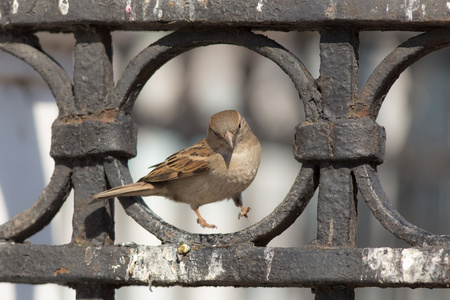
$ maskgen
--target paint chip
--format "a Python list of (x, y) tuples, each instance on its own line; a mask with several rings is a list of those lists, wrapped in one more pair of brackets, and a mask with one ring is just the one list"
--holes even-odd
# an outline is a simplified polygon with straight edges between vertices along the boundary
[[(441, 249), (434, 251), (424, 251), (412, 248), (403, 249), (381, 248), (375, 248), (373, 249), (366, 249), (363, 257), (363, 261), (370, 270), (375, 272), (374, 275), (377, 281), (381, 282), (386, 281), (393, 283), (430, 283), (435, 278), (441, 277), (445, 275), (447, 271), (446, 267), (449, 261), (449, 256)], [(362, 275), (360, 280), (364, 280), (364, 275)]]
[(14, 0), (12, 4), (12, 14), (16, 14), (18, 12), (19, 4), (17, 0)]
[(69, 0), (59, 0), (59, 9), (62, 15), (66, 15), (68, 13), (69, 9)]
[(158, 18), (161, 18), (163, 13), (163, 10), (158, 6), (160, 5), (159, 0), (156, 0), (155, 6), (153, 10), (153, 14), (156, 15), (157, 15)]
[(256, 8), (258, 10), (256, 11), (262, 12), (262, 8), (264, 4), (264, 2), (263, 4), (264, 0), (259, 0)]
[(266, 247), (264, 251), (264, 258), (266, 262), (267, 269), (266, 270), (266, 275), (265, 280), (268, 282), (271, 271), (273, 258), (275, 253), (274, 254), (274, 249), (270, 247)]
[(59, 275), (60, 274), (69, 274), (70, 272), (70, 270), (64, 267), (60, 267), (60, 268), (54, 271), (54, 275), (55, 277)]
[(419, 0), (406, 0), (405, 3), (405, 14), (408, 20), (412, 21), (413, 19), (413, 12), (419, 10)]
[(217, 278), (222, 275), (225, 271), (223, 267), (223, 263), (222, 258), (219, 254), (214, 251), (213, 251), (211, 255), (211, 258), (208, 264), (208, 273), (205, 277), (206, 280), (213, 280)]

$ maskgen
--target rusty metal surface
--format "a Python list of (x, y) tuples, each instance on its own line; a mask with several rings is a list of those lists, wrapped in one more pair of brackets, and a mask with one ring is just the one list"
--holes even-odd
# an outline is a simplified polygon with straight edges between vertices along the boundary
[(406, 2), (402, 0), (378, 0), (362, 1), (358, 0), (338, 1), (319, 0), (313, 1), (300, 0), (266, 1), (259, 0), (237, 1), (218, 0), (190, 1), (171, 0), (149, 1), (132, 0), (126, 1), (110, 1), (106, 0), (94, 1), (83, 0), (75, 1), (54, 1), (50, 0), (20, 1), (7, 0), (0, 3), (0, 24), (4, 29), (19, 28), (42, 30), (72, 30), (80, 26), (94, 24), (118, 29), (139, 30), (172, 30), (191, 25), (200, 26), (212, 24), (222, 26), (247, 27), (270, 30), (315, 30), (325, 27), (341, 26), (377, 30), (383, 29), (392, 30), (408, 30), (413, 26), (420, 26), (427, 29), (447, 25), (450, 19), (448, 12), (448, 2), (444, 0), (430, 1), (421, 5), (417, 2)]
[(356, 181), (362, 196), (375, 217), (379, 220), (382, 225), (393, 234), (400, 239), (405, 241), (412, 246), (417, 247), (443, 247), (448, 248), (450, 245), (450, 236), (433, 234), (412, 224), (403, 218), (399, 212), (392, 206), (382, 187), (375, 167), (368, 165), (359, 166), (354, 170)]
[(48, 225), (64, 203), (72, 187), (70, 178), (72, 174), (71, 166), (64, 165), (63, 163), (57, 163), (56, 165), (50, 182), (44, 190), (39, 198), (33, 205), (33, 206), (15, 216), (5, 223), (0, 226), (0, 239), (17, 242), (22, 242)]
[[(324, 286), (335, 286), (364, 287), (368, 286), (395, 287), (399, 286), (440, 288), (449, 287), (450, 270), (447, 265), (450, 250), (434, 249), (371, 248), (353, 249), (333, 249), (323, 250), (290, 248), (256, 247), (249, 245), (242, 245), (230, 247), (210, 247), (192, 248), (187, 254), (181, 255), (177, 252), (177, 245), (150, 246), (120, 245), (99, 247), (70, 245), (58, 246), (10, 244), (0, 244), (0, 260), (3, 270), (0, 274), (0, 281), (42, 283), (50, 282), (67, 285), (89, 282), (93, 284), (136, 285), (169, 286), (198, 286), (202, 285), (248, 287), (262, 286), (285, 287), (309, 287), (317, 289)], [(323, 272), (323, 265), (327, 266), (327, 271)], [(35, 276), (36, 272), (40, 272), (40, 276)], [(54, 259), (48, 260), (48, 255)]]
[(427, 32), (409, 39), (400, 45), (386, 57), (384, 59), (373, 72), (365, 84), (360, 97), (355, 107), (355, 115), (367, 115), (374, 120), (377, 117), (383, 101), (389, 90), (400, 75), (405, 69), (421, 58), (430, 53), (446, 47), (450, 45), (450, 30), (446, 29), (440, 29)]

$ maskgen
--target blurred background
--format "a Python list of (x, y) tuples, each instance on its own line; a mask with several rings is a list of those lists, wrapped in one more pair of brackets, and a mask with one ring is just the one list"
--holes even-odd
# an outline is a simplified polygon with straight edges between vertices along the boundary
[[(146, 175), (149, 167), (163, 160), (169, 155), (202, 139), (211, 115), (223, 109), (237, 109), (243, 114), (262, 144), (262, 159), (260, 169), (254, 183), (243, 193), (244, 203), (252, 208), (248, 220), (237, 220), (238, 210), (230, 200), (207, 205), (200, 209), (205, 219), (218, 226), (216, 230), (200, 228), (189, 206), (156, 197), (145, 198), (148, 205), (165, 220), (185, 230), (204, 233), (235, 232), (257, 222), (270, 213), (285, 197), (301, 166), (293, 157), (292, 146), (295, 125), (304, 120), (303, 107), (291, 81), (274, 63), (242, 47), (217, 45), (194, 49), (170, 61), (148, 81), (135, 106), (133, 118), (139, 126), (138, 154), (129, 164), (134, 181)], [(377, 121), (387, 132), (387, 147), (384, 164), (379, 167), (382, 184), (391, 201), (405, 218), (416, 225), (437, 234), (450, 234), (450, 89), (450, 48), (430, 54), (406, 70), (397, 81), (386, 98)], [(0, 52), (0, 224), (31, 206), (49, 181), (55, 163), (49, 155), (52, 123), (57, 116), (56, 104), (44, 81), (28, 65), (8, 54)], [(221, 299), (315, 299), (309, 288), (153, 288), (152, 295), (147, 287), (127, 287), (116, 290), (116, 299), (141, 299), (145, 298), (172, 299), (181, 297), (185, 300), (206, 298)], [(362, 32), (360, 36), (360, 89), (378, 63), (399, 44), (418, 33), (398, 32)], [(263, 32), (298, 56), (316, 79), (319, 75), (319, 34), (312, 32)], [(144, 48), (168, 33), (154, 32), (113, 32), (115, 78), (118, 79), (129, 61)], [(357, 247), (407, 247), (382, 227), (360, 199), (357, 240)], [(35, 286), (23, 284), (0, 283), (0, 298), (10, 300), (38, 300), (75, 299), (75, 291), (52, 284)], [(296, 222), (285, 232), (271, 242), (270, 246), (303, 247), (316, 237), (316, 195)], [(34, 244), (65, 244), (70, 242), (73, 201), (71, 196), (49, 226), (29, 239)], [(450, 299), (450, 291), (445, 290), (356, 288), (356, 299)], [(73, 34), (38, 33), (43, 49), (59, 62), (71, 76), (73, 69)], [(116, 243), (159, 244), (158, 240), (125, 215), (120, 205), (116, 202)]]

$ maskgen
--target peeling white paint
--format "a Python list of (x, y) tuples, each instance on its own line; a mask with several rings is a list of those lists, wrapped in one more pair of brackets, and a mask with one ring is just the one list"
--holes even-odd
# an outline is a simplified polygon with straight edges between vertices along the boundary
[(262, 9), (264, 4), (264, 0), (259, 0), (256, 8), (258, 10), (256, 11), (262, 12)]
[(189, 256), (183, 258), (181, 261), (177, 259), (177, 248), (172, 246), (151, 247), (143, 246), (139, 246), (132, 249), (128, 258), (128, 264), (125, 276), (125, 280), (134, 280), (146, 282), (149, 280), (158, 280), (168, 282), (206, 280), (214, 280), (219, 278), (225, 271), (223, 259), (219, 251), (213, 251), (207, 262), (208, 270), (206, 274), (195, 269), (195, 264), (189, 264)]
[(59, 8), (60, 11), (62, 15), (66, 15), (68, 13), (69, 9), (69, 0), (59, 0), (58, 4)]
[(125, 264), (126, 260), (125, 261), (125, 257), (121, 257), (120, 256), (119, 261), (121, 264)]
[(421, 7), (422, 15), (425, 16), (426, 14), (426, 4), (422, 4)]
[(12, 14), (16, 14), (18, 11), (19, 5), (18, 0), (14, 0), (12, 4), (11, 12)]
[(446, 4), (448, 9), (450, 10), (450, 2), (449, 0)]
[[(445, 275), (447, 269), (442, 267), (448, 265), (449, 259), (447, 254), (444, 255), (442, 249), (431, 252), (413, 248), (403, 249), (381, 248), (375, 248), (373, 249), (365, 249), (365, 254), (362, 259), (364, 264), (368, 266), (370, 270), (375, 271), (375, 277), (379, 282), (406, 283), (428, 283), (433, 282), (433, 278), (441, 277)], [(364, 280), (364, 274), (360, 278)]]
[(419, 8), (419, 0), (404, 0), (405, 8), (405, 14), (408, 20), (413, 20), (413, 12), (417, 11)]
[(265, 278), (267, 282), (268, 281), (272, 266), (272, 263), (274, 255), (274, 249), (271, 247), (266, 247), (264, 250), (264, 257), (266, 264), (266, 274)]
[(376, 248), (374, 249), (370, 249), (367, 255), (363, 258), (363, 262), (367, 264), (371, 270), (377, 271), (375, 277), (379, 277), (381, 282), (383, 281), (383, 278), (387, 278), (399, 280), (398, 274), (393, 274), (398, 270), (395, 266), (394, 253), (393, 255), (392, 249), (388, 248)]
[[(118, 277), (142, 283), (154, 281), (169, 283), (190, 283), (198, 281), (222, 281), (225, 273), (235, 270), (229, 268), (222, 249), (210, 248), (210, 256), (196, 255), (195, 250), (179, 259), (177, 255), (177, 245), (148, 246), (132, 246), (127, 249), (126, 254), (116, 262), (112, 263), (110, 268), (115, 271)], [(361, 274), (361, 281), (369, 278), (380, 283), (387, 282), (391, 284), (401, 283), (408, 284), (425, 284), (432, 283), (435, 279), (448, 277), (450, 257), (450, 251), (442, 249), (418, 249), (414, 248), (398, 249), (385, 247), (387, 248), (367, 248), (363, 249), (361, 258), (363, 274)], [(262, 258), (265, 269), (261, 277), (266, 281), (271, 280), (271, 270), (274, 265), (275, 247), (265, 247)], [(90, 260), (95, 261), (101, 252), (101, 248), (95, 248), (86, 255), (85, 262)], [(124, 261), (128, 262), (125, 274), (120, 275), (116, 272), (123, 272), (122, 266)], [(239, 272), (232, 274), (239, 279)], [(196, 269), (205, 266), (207, 269)], [(203, 261), (195, 261), (199, 259)]]
[(112, 265), (111, 268), (112, 269), (115, 271), (119, 268), (120, 268), (121, 265)]
[(129, 262), (127, 268), (127, 273), (125, 277), (127, 280), (131, 278), (135, 280), (143, 281), (147, 281), (157, 275), (161, 279), (169, 282), (178, 280), (178, 267), (176, 261), (176, 248), (162, 247), (148, 248), (144, 246), (140, 246), (132, 250), (130, 254)]
[(403, 270), (409, 270), (414, 263), (413, 255), (407, 256), (409, 255), (407, 255), (402, 262), (402, 266)]
[(208, 273), (205, 278), (207, 280), (213, 280), (224, 273), (225, 271), (223, 267), (222, 257), (217, 253), (213, 252), (211, 256), (211, 258), (208, 265)]
[(187, 274), (187, 271), (185, 263), (182, 261), (180, 261), (179, 266), (179, 274)]
[(163, 10), (158, 6), (160, 5), (159, 0), (156, 0), (155, 7), (153, 8), (153, 12), (155, 16), (156, 14), (158, 18), (161, 18), (163, 13)]
[(389, 4), (387, 4), (386, 9), (386, 13), (390, 12), (389, 11)]
[(98, 250), (97, 248), (87, 247), (86, 246), (84, 262), (89, 266), (91, 263), (93, 259), (96, 255)]
[(422, 272), (422, 268), (418, 269), (416, 264), (423, 265), (426, 263), (426, 259), (423, 254), (413, 250), (416, 249), (404, 249), (402, 252), (402, 258), (401, 258), (403, 273), (403, 280), (408, 282), (412, 282), (417, 281), (418, 277), (420, 277)]

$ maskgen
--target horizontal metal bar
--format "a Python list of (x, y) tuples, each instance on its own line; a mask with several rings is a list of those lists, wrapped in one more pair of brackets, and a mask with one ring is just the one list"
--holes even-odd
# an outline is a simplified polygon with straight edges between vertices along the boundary
[(0, 6), (0, 26), (6, 29), (25, 27), (35, 30), (69, 30), (82, 25), (102, 25), (124, 30), (172, 30), (188, 25), (212, 25), (249, 27), (266, 30), (313, 30), (329, 26), (353, 26), (366, 30), (422, 30), (433, 27), (446, 26), (450, 23), (450, 8), (447, 0), (437, 0), (421, 3), (414, 1), (394, 0), (354, 0), (340, 1), (318, 0), (311, 1), (303, 0), (286, 0), (280, 1), (258, 0), (235, 1), (217, 0), (189, 1), (181, 0), (153, 0), (149, 1), (133, 0), (100, 0), (96, 1), (84, 0), (71, 1), (39, 0), (34, 1), (20, 0), (3, 0)]
[(406, 248), (318, 249), (256, 247), (247, 244), (231, 247), (209, 247), (197, 248), (193, 245), (188, 253), (184, 247), (181, 255), (177, 249), (178, 245), (147, 246), (131, 245), (120, 245), (100, 247), (84, 247), (69, 245), (57, 246), (5, 243), (0, 245), (0, 282), (26, 283), (41, 284), (46, 283), (71, 284), (85, 282), (121, 285), (139, 285), (168, 286), (178, 285), (185, 286), (226, 286), (247, 287), (260, 286), (283, 287), (314, 287), (332, 285), (355, 287), (414, 287), (441, 288), (450, 286), (450, 249), (428, 249)]

